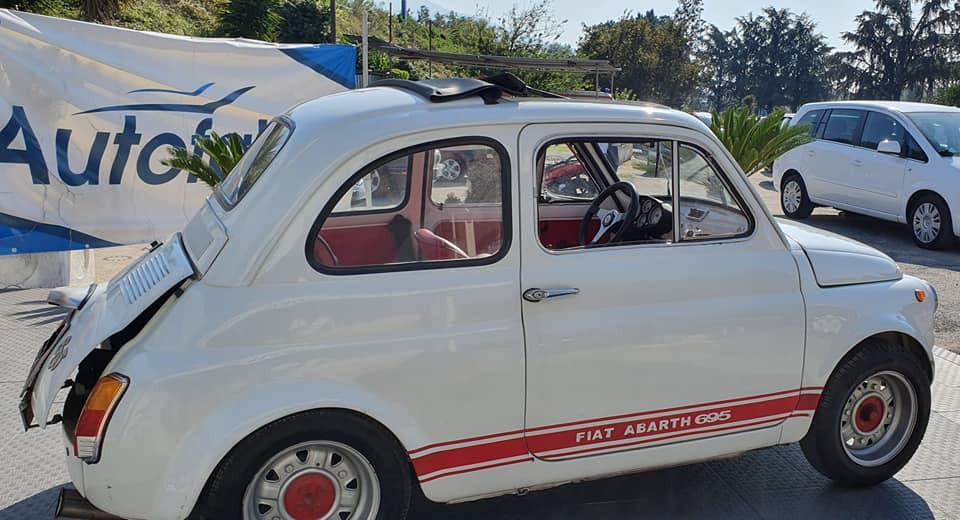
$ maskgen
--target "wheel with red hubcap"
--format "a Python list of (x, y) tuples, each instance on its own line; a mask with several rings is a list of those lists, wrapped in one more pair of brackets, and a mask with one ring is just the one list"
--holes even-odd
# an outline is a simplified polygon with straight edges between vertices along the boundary
[(258, 430), (237, 444), (223, 460), (208, 481), (190, 519), (297, 520), (403, 520), (408, 513), (413, 489), (410, 464), (398, 441), (379, 424), (356, 414), (335, 410), (317, 410), (285, 417)]
[(857, 486), (874, 484), (890, 478), (907, 463), (919, 445), (925, 431), (930, 411), (930, 378), (920, 359), (905, 346), (872, 339), (841, 362), (824, 389), (809, 432), (800, 444), (808, 460), (821, 473), (843, 485)]

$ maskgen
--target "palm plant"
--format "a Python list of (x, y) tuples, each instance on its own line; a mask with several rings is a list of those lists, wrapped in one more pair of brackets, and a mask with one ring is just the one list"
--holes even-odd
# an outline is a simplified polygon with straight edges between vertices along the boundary
[(808, 125), (787, 126), (784, 121), (785, 112), (781, 109), (774, 110), (769, 116), (762, 118), (756, 116), (751, 103), (745, 103), (740, 106), (731, 107), (720, 113), (713, 111), (711, 129), (733, 156), (747, 176), (772, 166), (774, 160), (791, 149), (812, 141)]
[(172, 147), (168, 148), (169, 157), (161, 161), (163, 165), (187, 171), (211, 187), (214, 187), (223, 180), (239, 161), (245, 152), (245, 146), (239, 134), (231, 133), (221, 137), (215, 132), (211, 132), (209, 137), (200, 135), (195, 136), (196, 146), (209, 157), (209, 162), (204, 161), (202, 155), (196, 155), (184, 148)]

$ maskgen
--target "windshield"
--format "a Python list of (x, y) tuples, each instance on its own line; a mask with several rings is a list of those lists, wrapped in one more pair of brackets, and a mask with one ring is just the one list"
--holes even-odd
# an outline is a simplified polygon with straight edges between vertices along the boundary
[(273, 122), (264, 130), (222, 182), (218, 186), (217, 191), (218, 199), (222, 202), (226, 209), (230, 209), (238, 203), (258, 180), (283, 147), (290, 135), (290, 128), (285, 122), (278, 120)]
[(960, 112), (926, 112), (907, 114), (917, 126), (936, 151), (942, 156), (948, 157), (953, 156), (960, 156)]

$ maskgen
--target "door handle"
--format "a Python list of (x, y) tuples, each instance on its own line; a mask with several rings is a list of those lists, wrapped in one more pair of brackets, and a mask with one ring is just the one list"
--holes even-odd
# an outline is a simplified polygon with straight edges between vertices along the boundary
[(853, 160), (852, 163), (854, 166), (859, 167), (863, 165), (863, 161), (859, 160)]
[(536, 303), (551, 298), (576, 295), (580, 292), (578, 288), (554, 288), (550, 289), (532, 288), (527, 290), (523, 294), (523, 299), (529, 302)]

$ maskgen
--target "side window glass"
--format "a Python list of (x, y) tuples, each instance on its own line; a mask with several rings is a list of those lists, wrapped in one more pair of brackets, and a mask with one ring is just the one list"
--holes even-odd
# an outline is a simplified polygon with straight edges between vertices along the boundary
[(554, 202), (591, 201), (600, 192), (595, 182), (590, 176), (569, 144), (562, 143), (548, 146), (543, 157), (543, 164), (541, 180), (541, 201), (547, 203)]
[(855, 144), (857, 137), (857, 131), (864, 115), (862, 111), (845, 109), (831, 111), (823, 135), (823, 139), (840, 143), (849, 144)]
[(810, 135), (816, 135), (819, 123), (824, 111), (822, 110), (814, 110), (804, 115), (801, 119), (797, 121), (797, 125), (808, 125), (809, 129)]
[(399, 207), (406, 197), (408, 184), (408, 173), (412, 156), (403, 156), (375, 168), (358, 180), (348, 192), (339, 201), (335, 207), (335, 213), (376, 211), (388, 210)]
[(509, 161), (498, 145), (469, 143), (455, 146), (420, 147), (409, 153), (376, 162), (356, 174), (341, 187), (336, 203), (325, 217), (321, 215), (307, 244), (308, 259), (313, 267), (326, 271), (364, 272), (385, 270), (394, 266), (407, 269), (432, 266), (495, 262), (508, 248), (509, 196)]
[(927, 155), (922, 149), (919, 144), (911, 134), (907, 133), (906, 136), (906, 156), (910, 159), (920, 161), (924, 163), (928, 161)]
[(865, 121), (864, 128), (860, 142), (860, 146), (873, 150), (876, 150), (880, 142), (887, 140), (901, 142), (904, 134), (904, 129), (899, 123), (889, 116), (876, 112), (869, 112)]
[(750, 224), (747, 214), (736, 197), (732, 193), (715, 167), (698, 149), (681, 143), (679, 147), (679, 205), (681, 240), (713, 239), (738, 236), (748, 232)]

